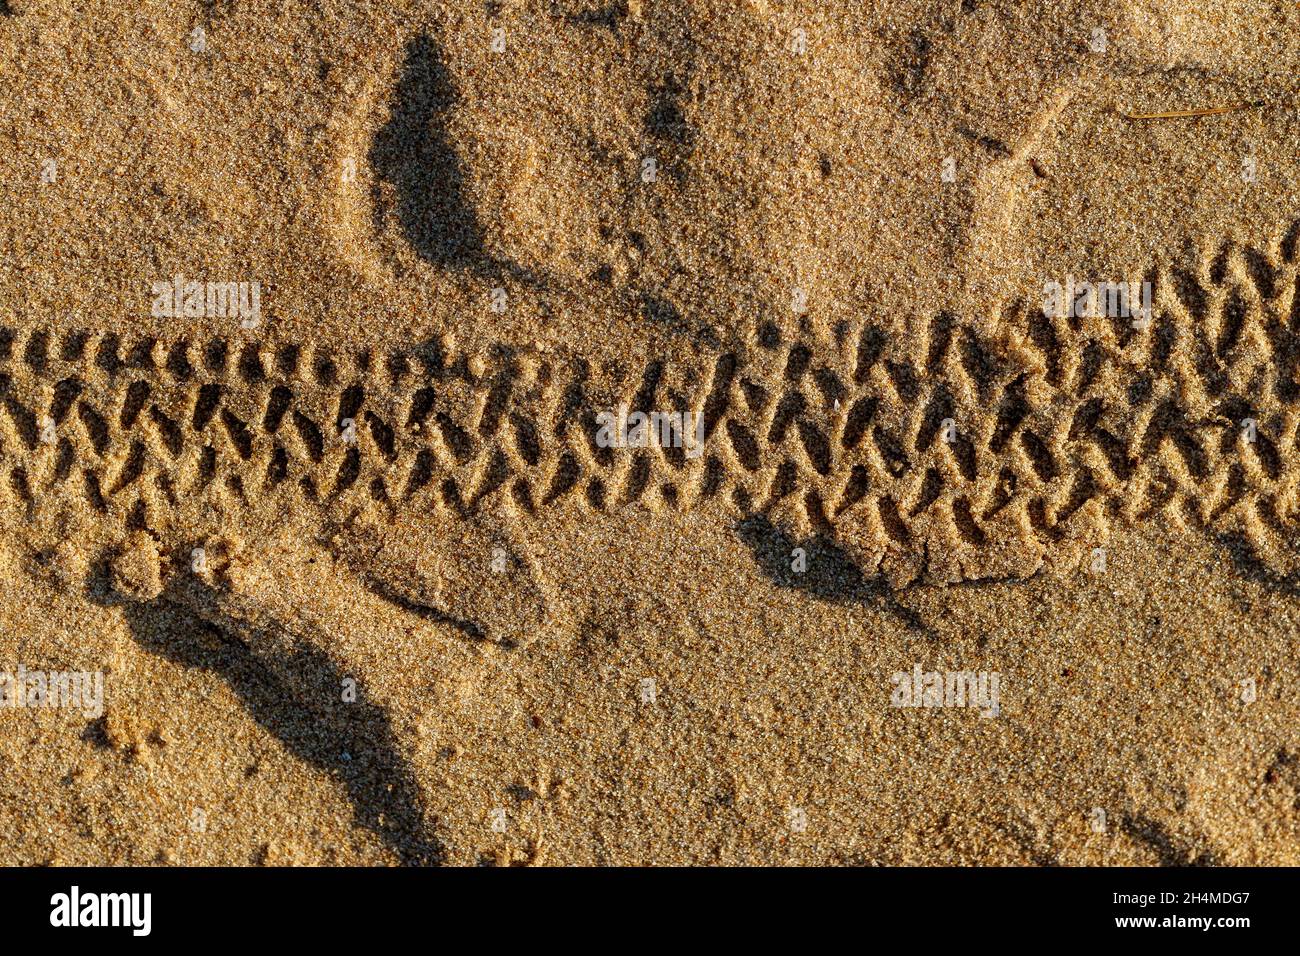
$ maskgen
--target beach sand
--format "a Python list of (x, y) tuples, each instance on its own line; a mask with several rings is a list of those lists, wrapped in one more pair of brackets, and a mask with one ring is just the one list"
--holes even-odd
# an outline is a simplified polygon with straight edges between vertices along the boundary
[[(1300, 6), (1280, 0), (1194, 11), (1172, 2), (676, 2), (100, 2), (70, 11), (48, 0), (1, 0), (0, 17), (0, 561), (8, 587), (0, 606), (0, 861), (10, 864), (523, 865), (614, 864), (1297, 864), (1300, 860), (1300, 563), (1296, 562), (1300, 467)], [(668, 443), (603, 441), (600, 414), (684, 414)], [(18, 673), (99, 675), (102, 699), (17, 694)], [(958, 673), (980, 692), (953, 694)]]

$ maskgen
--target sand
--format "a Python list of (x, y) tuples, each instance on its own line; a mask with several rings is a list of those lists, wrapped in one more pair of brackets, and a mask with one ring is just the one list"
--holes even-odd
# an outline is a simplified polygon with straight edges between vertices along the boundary
[[(1281, 0), (1193, 12), (1176, 3), (873, 2), (115, 3), (75, 12), (41, 0), (0, 2), (0, 565), (0, 673), (101, 675), (102, 701), (0, 707), (0, 859), (9, 864), (524, 865), (615, 864), (1293, 864), (1300, 862), (1300, 697), (1297, 686), (1300, 285), (1300, 6)], [(597, 416), (617, 410), (687, 414), (678, 446), (607, 447)], [(1125, 282), (1129, 309), (1046, 307), (1050, 285)], [(934, 674), (979, 677), (980, 699), (925, 695)]]

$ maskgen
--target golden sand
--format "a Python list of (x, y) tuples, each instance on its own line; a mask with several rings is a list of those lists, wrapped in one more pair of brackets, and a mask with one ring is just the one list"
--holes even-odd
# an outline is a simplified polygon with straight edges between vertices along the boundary
[[(103, 707), (0, 706), (0, 841), (3, 863), (236, 864), (1295, 864), (1300, 861), (1300, 695), (1296, 694), (1300, 433), (1300, 8), (1290, 3), (1064, 2), (332, 2), (109, 2), (73, 12), (49, 0), (0, 1), (0, 501), (6, 596), (0, 603), (0, 672), (103, 674)], [(699, 415), (702, 448), (602, 448), (595, 416), (618, 407)], [(998, 706), (896, 707), (902, 674), (996, 674)], [(1046, 284), (1146, 283), (1149, 314), (1044, 314)]]

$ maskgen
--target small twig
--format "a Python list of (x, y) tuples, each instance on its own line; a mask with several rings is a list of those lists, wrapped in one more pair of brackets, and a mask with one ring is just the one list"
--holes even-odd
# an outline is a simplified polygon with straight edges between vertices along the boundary
[(1131, 120), (1144, 120), (1178, 118), (1186, 118), (1218, 115), (1241, 110), (1259, 107), (1265, 104), (1261, 101), (1256, 101), (1209, 108), (1140, 114), (1130, 113), (1119, 111), (1121, 116)]

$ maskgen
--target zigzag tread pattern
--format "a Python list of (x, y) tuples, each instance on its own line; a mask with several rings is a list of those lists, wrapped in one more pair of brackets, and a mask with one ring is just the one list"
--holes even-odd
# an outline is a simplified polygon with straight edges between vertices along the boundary
[[(1103, 538), (1110, 521), (1139, 522), (1163, 513), (1203, 531), (1243, 531), (1267, 554), (1267, 541), (1294, 531), (1300, 470), (1300, 286), (1297, 221), (1268, 252), (1227, 243), (1197, 266), (1151, 270), (1155, 306), (1149, 327), (1136, 330), (1128, 318), (1045, 316), (1037, 304), (1014, 303), (989, 327), (944, 313), (919, 321), (905, 341), (867, 319), (839, 322), (826, 342), (764, 323), (734, 348), (674, 360), (653, 356), (630, 368), (501, 347), (484, 354), (458, 354), (449, 340), (384, 353), (265, 341), (122, 339), (112, 332), (0, 329), (0, 485), (30, 511), (61, 495), (81, 496), (98, 512), (138, 526), (155, 527), (182, 501), (218, 492), (252, 505), (290, 495), (327, 503), (374, 501), (395, 511), (418, 508), (455, 519), (506, 495), (523, 515), (561, 503), (604, 513), (629, 504), (691, 510), (714, 504), (736, 517), (765, 513), (803, 533), (827, 533), (842, 543), (866, 568), (898, 585), (922, 577), (943, 581), (1026, 574), (1057, 561), (1073, 562)], [(633, 409), (696, 411), (704, 417), (705, 445), (697, 458), (678, 448), (612, 449), (596, 443), (596, 413), (621, 404)]]

